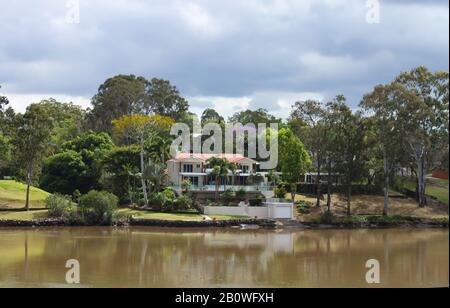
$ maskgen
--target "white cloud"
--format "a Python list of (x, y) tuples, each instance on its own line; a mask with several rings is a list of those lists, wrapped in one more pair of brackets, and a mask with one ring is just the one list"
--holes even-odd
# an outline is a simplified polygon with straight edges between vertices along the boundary
[(90, 106), (90, 99), (85, 97), (64, 95), (65, 94), (24, 94), (4, 93), (10, 102), (10, 106), (17, 112), (23, 112), (26, 110), (27, 106), (33, 103), (37, 103), (45, 99), (53, 98), (60, 102), (70, 103), (71, 102), (76, 105), (86, 108)]

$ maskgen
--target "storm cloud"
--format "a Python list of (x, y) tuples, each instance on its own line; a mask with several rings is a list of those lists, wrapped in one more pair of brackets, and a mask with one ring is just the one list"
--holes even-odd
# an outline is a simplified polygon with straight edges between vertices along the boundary
[[(210, 106), (226, 116), (244, 108), (266, 108), (276, 115), (287, 116), (290, 105), (299, 99), (312, 98), (327, 100), (339, 93), (346, 95), (352, 106), (356, 106), (364, 93), (377, 84), (389, 81), (401, 72), (423, 64), (434, 70), (448, 70), (449, 36), (449, 12), (448, 1), (397, 1), (381, 0), (380, 23), (368, 23), (366, 17), (368, 10), (365, 0), (166, 0), (162, 1), (126, 0), (82, 0), (76, 1), (54, 0), (2, 0), (0, 8), (0, 78), (1, 92), (9, 97), (14, 108), (21, 110), (31, 102), (51, 96), (76, 102), (88, 107), (90, 99), (104, 80), (116, 74), (131, 74), (170, 79), (189, 100), (193, 110), (198, 113)], [(79, 3), (79, 20), (71, 20), (71, 10)]]

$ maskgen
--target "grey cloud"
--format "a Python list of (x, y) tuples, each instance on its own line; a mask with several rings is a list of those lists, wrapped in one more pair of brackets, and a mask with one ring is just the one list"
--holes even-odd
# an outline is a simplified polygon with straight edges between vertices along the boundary
[[(0, 84), (4, 85), (3, 90), (21, 94), (52, 93), (89, 97), (94, 95), (100, 83), (114, 74), (125, 73), (170, 79), (187, 97), (254, 97), (250, 107), (264, 107), (279, 111), (280, 107), (272, 102), (278, 98), (291, 97), (289, 93), (315, 92), (328, 99), (339, 93), (345, 94), (355, 106), (363, 94), (377, 84), (391, 80), (397, 73), (419, 65), (426, 65), (433, 69), (448, 69), (448, 1), (382, 1), (381, 24), (371, 25), (365, 22), (365, 0), (307, 0), (303, 1), (287, 0), (249, 0), (183, 1), (179, 0), (159, 1), (122, 0), (114, 1), (99, 0), (93, 1), (81, 0), (80, 24), (65, 24), (65, 1), (40, 0), (32, 1), (19, 0), (2, 3), (2, 22), (0, 26)], [(198, 108), (214, 105), (211, 101), (195, 100), (191, 104)], [(256, 93), (267, 93), (264, 98)]]

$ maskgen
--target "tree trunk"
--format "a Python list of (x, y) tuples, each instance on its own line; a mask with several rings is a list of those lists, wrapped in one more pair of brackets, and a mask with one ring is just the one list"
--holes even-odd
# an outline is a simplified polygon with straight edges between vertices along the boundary
[(347, 215), (350, 216), (352, 215), (351, 208), (351, 183), (347, 185)]
[(332, 182), (332, 176), (330, 170), (329, 172), (327, 184), (327, 207), (329, 212), (331, 212), (331, 204)]
[(318, 172), (316, 180), (317, 198), (316, 207), (320, 207), (321, 191), (321, 185), (320, 181), (321, 171), (321, 163), (318, 162)]
[(144, 204), (147, 209), (149, 206), (148, 198), (146, 180), (145, 182), (144, 175), (145, 164), (144, 161), (144, 154), (143, 145), (142, 145), (140, 154), (141, 172), (142, 176), (141, 177), (143, 194), (144, 196)]
[(291, 197), (293, 202), (295, 203), (295, 199), (296, 195), (297, 185), (295, 184), (291, 184)]
[(33, 167), (31, 162), (28, 167), (27, 174), (26, 184), (27, 184), (26, 192), (26, 196), (25, 207), (26, 211), (29, 211), (30, 207), (29, 200), (30, 202), (30, 189), (32, 178), (32, 171)]
[(389, 212), (389, 167), (388, 163), (387, 154), (385, 150), (384, 152), (384, 174), (385, 178), (384, 189), (384, 199), (383, 216), (388, 216)]
[(418, 192), (419, 206), (424, 208), (427, 204), (426, 203), (426, 196), (425, 192), (426, 186), (425, 181), (426, 183), (426, 170), (424, 158), (423, 154), (417, 162), (418, 164)]

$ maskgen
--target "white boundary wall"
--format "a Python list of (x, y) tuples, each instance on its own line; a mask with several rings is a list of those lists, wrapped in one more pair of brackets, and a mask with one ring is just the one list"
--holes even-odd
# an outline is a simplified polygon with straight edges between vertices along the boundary
[(295, 219), (294, 210), (294, 203), (287, 203), (265, 202), (264, 206), (258, 207), (252, 207), (245, 205), (241, 205), (237, 207), (227, 207), (219, 206), (215, 207), (207, 206), (204, 209), (204, 215), (215, 215), (238, 216), (247, 216), (252, 218), (263, 219)]

